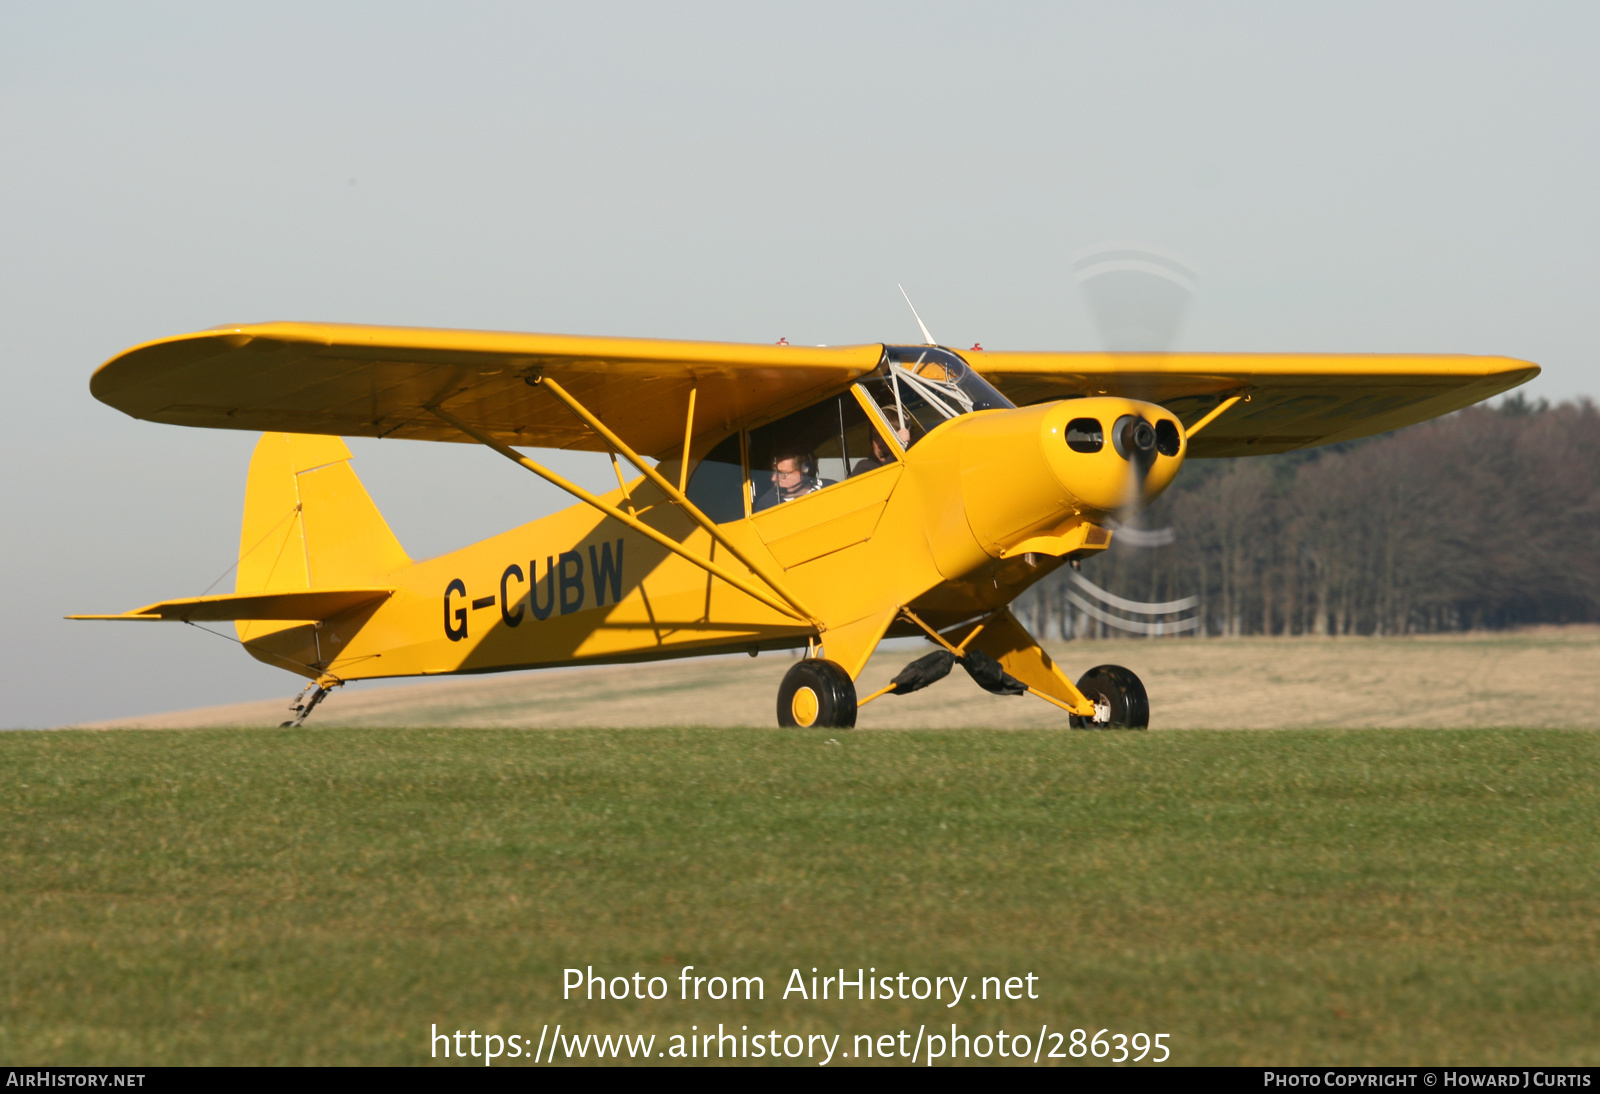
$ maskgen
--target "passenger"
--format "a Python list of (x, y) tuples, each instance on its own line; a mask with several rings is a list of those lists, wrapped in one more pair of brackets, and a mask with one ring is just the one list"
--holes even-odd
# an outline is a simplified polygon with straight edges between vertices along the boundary
[[(890, 448), (877, 432), (873, 431), (871, 437), (871, 455), (858, 461), (851, 470), (851, 477), (894, 463), (895, 458)], [(910, 431), (903, 426), (894, 431), (896, 438), (904, 448), (910, 440)], [(886, 417), (892, 421), (896, 419), (892, 409), (886, 412)]]
[(782, 503), (792, 501), (834, 483), (817, 477), (817, 465), (815, 456), (808, 452), (790, 452), (775, 456), (772, 461), (772, 485), (755, 499), (752, 510), (757, 513)]

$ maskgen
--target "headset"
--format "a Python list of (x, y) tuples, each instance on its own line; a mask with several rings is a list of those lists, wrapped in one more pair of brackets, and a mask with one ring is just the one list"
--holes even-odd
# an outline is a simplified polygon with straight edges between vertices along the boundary
[(777, 470), (776, 464), (781, 460), (790, 459), (795, 461), (804, 477), (817, 478), (817, 461), (814, 454), (808, 451), (782, 453), (774, 455), (771, 460), (772, 470), (775, 474)]

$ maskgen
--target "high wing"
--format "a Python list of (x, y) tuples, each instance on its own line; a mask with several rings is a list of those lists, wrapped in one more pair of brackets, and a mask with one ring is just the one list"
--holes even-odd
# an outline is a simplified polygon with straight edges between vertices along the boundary
[[(663, 456), (682, 445), (682, 413), (695, 390), (695, 434), (773, 419), (853, 380), (878, 365), (883, 346), (802, 347), (305, 323), (270, 323), (222, 328), (138, 345), (102, 365), (90, 383), (95, 397), (135, 417), (173, 424), (253, 430), (458, 441), (470, 439), (430, 410), (436, 408), (510, 445), (604, 450), (607, 442), (530, 379), (547, 374), (638, 451)], [(992, 351), (967, 355), (970, 362), (1019, 406), (1091, 393), (1123, 395), (1163, 404), (1191, 426), (1231, 394), (1247, 396), (1193, 439), (1191, 457), (1267, 454), (1362, 437), (1450, 413), (1537, 376), (1537, 365), (1500, 356), (1046, 353)]]
[(1110, 394), (1152, 401), (1173, 410), (1187, 428), (1235, 393), (1247, 396), (1193, 438), (1188, 455), (1199, 458), (1262, 455), (1348, 440), (1392, 430), (1461, 409), (1533, 378), (1541, 370), (1527, 361), (1489, 356), (1093, 353), (1003, 352), (967, 353), (966, 359), (1016, 404), (1025, 405), (1074, 396)]
[(528, 381), (546, 373), (636, 449), (657, 456), (681, 448), (689, 393), (695, 389), (695, 433), (733, 428), (782, 415), (878, 366), (883, 346), (814, 347), (612, 338), (349, 325), (277, 322), (226, 327), (139, 345), (106, 362), (91, 378), (93, 396), (134, 417), (171, 424), (264, 431), (451, 441), (470, 439), (429, 411), (435, 406), (509, 445), (604, 450), (607, 444), (546, 391)]

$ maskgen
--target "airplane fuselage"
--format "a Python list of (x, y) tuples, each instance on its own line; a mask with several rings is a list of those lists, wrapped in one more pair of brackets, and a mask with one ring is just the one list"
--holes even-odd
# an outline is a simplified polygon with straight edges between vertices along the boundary
[[(300, 664), (336, 680), (493, 671), (789, 648), (816, 644), (854, 674), (884, 634), (916, 633), (897, 613), (907, 607), (938, 629), (1004, 605), (1063, 562), (1107, 546), (1106, 516), (1148, 502), (1170, 482), (1182, 461), (1182, 432), (1170, 414), (1153, 405), (1117, 398), (1092, 398), (963, 415), (943, 423), (891, 462), (792, 501), (718, 526), (730, 543), (776, 575), (816, 617), (816, 626), (778, 612), (588, 505), (580, 504), (447, 554), (373, 577), (395, 590), (388, 599), (311, 624), (240, 622), (240, 637), (255, 656), (279, 667)], [(642, 477), (602, 498), (702, 557), (758, 580)], [(1113, 431), (1132, 418), (1163, 426), (1163, 449), (1126, 453)], [(1085, 439), (1084, 421), (1098, 424), (1098, 444)], [(675, 479), (676, 460), (659, 468)]]

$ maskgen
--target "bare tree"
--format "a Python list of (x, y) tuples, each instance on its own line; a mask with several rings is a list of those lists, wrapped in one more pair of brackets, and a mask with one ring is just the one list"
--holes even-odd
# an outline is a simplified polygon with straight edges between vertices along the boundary
[[(1119, 543), (1084, 566), (1091, 579), (1125, 596), (1154, 602), (1196, 595), (1203, 634), (1396, 634), (1600, 619), (1600, 413), (1587, 401), (1550, 406), (1513, 399), (1363, 442), (1252, 460), (1194, 461), (1144, 518), (1146, 527), (1173, 527), (1173, 546), (1139, 550)], [(1064, 576), (1057, 573), (1024, 599), (1036, 632), (1083, 638), (1106, 628), (1077, 613), (1065, 598)]]

